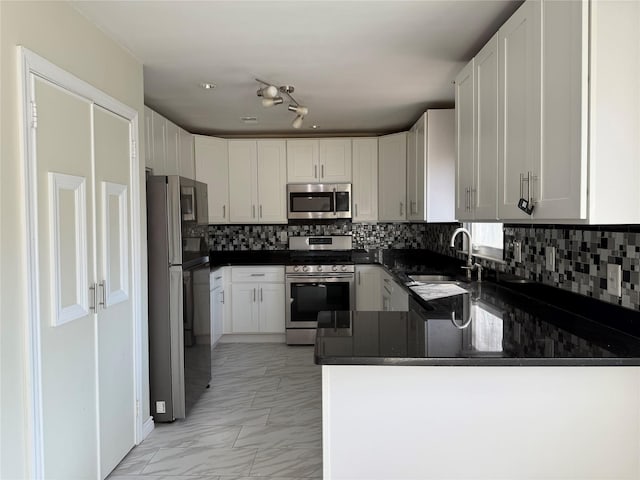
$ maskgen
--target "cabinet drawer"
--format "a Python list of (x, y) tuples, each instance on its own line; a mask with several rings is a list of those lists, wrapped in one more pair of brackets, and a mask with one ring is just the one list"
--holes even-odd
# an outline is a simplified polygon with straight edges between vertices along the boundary
[(211, 272), (210, 277), (210, 289), (212, 290), (225, 286), (223, 285), (227, 282), (228, 270), (229, 267), (221, 267)]
[(249, 266), (247, 267), (232, 267), (231, 280), (233, 283), (240, 282), (284, 282), (284, 266), (275, 266), (263, 267)]

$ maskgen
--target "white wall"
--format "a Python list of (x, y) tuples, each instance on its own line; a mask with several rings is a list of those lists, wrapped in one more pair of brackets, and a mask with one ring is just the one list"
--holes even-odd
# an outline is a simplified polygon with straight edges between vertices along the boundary
[[(0, 371), (0, 479), (18, 479), (29, 478), (28, 464), (27, 367), (25, 354), (27, 321), (26, 290), (26, 261), (23, 163), (21, 158), (17, 45), (25, 46), (53, 63), (91, 84), (139, 112), (140, 132), (143, 132), (143, 66), (125, 50), (110, 39), (82, 16), (67, 2), (22, 2), (0, 1), (0, 219)], [(142, 263), (144, 318), (143, 338), (147, 338), (146, 323), (146, 241), (141, 252), (134, 252), (134, 260)], [(143, 418), (149, 417), (148, 386), (148, 365), (143, 365), (144, 378)], [(144, 192), (144, 162), (141, 160), (141, 211), (146, 212)], [(143, 141), (138, 141), (140, 158), (144, 158)], [(146, 222), (143, 217), (142, 238), (146, 240)]]

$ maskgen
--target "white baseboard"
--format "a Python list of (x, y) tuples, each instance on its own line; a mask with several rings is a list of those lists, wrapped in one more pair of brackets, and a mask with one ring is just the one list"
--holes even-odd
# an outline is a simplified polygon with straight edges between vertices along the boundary
[(276, 334), (226, 334), (221, 337), (217, 343), (285, 343), (286, 339), (284, 334)]
[(153, 419), (154, 418), (150, 416), (144, 423), (143, 426), (142, 437), (141, 441), (144, 441), (154, 429), (155, 425)]

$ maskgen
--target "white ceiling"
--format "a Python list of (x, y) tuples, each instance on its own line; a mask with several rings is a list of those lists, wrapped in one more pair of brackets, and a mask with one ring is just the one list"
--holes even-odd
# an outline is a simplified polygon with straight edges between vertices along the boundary
[[(220, 134), (255, 134), (388, 133), (402, 130), (411, 125), (426, 108), (454, 106), (454, 76), (522, 2), (501, 0), (395, 1), (237, 1), (72, 1), (79, 11), (127, 49), (144, 64), (145, 103), (192, 133)], [(295, 86), (294, 98), (310, 109), (301, 130), (294, 130), (290, 125), (296, 115), (286, 110), (287, 103), (265, 109), (256, 95), (256, 77), (277, 85), (290, 84)], [(242, 116), (257, 116), (258, 124), (243, 124)], [(198, 87), (201, 82), (212, 82), (218, 86), (212, 91)]]

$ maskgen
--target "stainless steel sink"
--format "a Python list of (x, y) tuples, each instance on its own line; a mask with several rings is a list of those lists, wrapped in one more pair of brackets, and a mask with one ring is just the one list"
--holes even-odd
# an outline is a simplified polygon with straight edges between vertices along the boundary
[(455, 282), (456, 280), (455, 278), (450, 276), (445, 275), (429, 274), (424, 275), (409, 275), (410, 279), (415, 282), (425, 283), (444, 282)]

